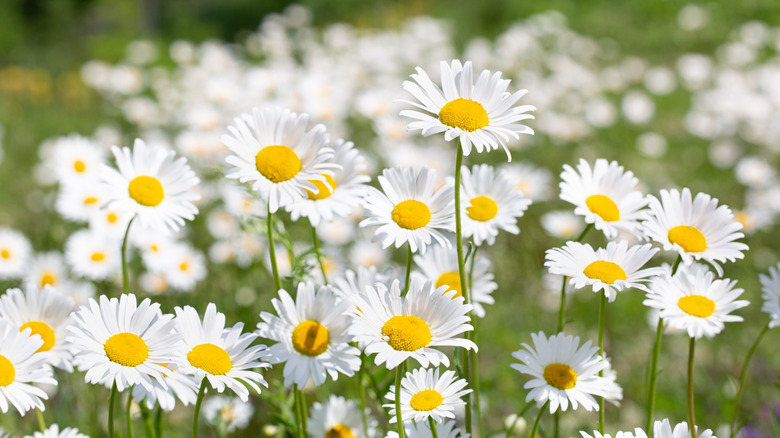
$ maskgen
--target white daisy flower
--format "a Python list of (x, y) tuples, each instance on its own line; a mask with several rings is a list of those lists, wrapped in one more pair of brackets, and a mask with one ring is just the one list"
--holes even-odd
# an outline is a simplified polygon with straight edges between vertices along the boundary
[(184, 220), (192, 220), (199, 210), (192, 202), (200, 200), (200, 194), (194, 190), (200, 181), (182, 156), (176, 159), (174, 151), (157, 146), (147, 146), (143, 140), (136, 139), (132, 150), (127, 147), (112, 147), (118, 170), (104, 164), (100, 178), (107, 184), (108, 195), (107, 208), (115, 208), (129, 215), (137, 217), (142, 228), (176, 231), (184, 225)]
[(96, 182), (94, 183), (69, 185), (61, 187), (55, 202), (55, 209), (62, 217), (68, 220), (78, 222), (87, 222), (94, 215), (99, 213), (101, 208), (108, 200), (107, 194), (105, 188)]
[(68, 341), (74, 344), (76, 353), (74, 362), (81, 371), (86, 371), (85, 382), (111, 387), (114, 383), (120, 392), (134, 385), (140, 385), (151, 391), (153, 378), (165, 386), (163, 374), (168, 370), (162, 365), (173, 362), (173, 350), (181, 336), (172, 332), (175, 325), (171, 315), (163, 314), (158, 303), (152, 303), (147, 297), (139, 305), (134, 294), (123, 294), (118, 299), (100, 295), (100, 304), (91, 298), (88, 304), (72, 314), (74, 323), (68, 327), (70, 334)]
[(495, 172), (493, 167), (484, 164), (474, 166), (470, 171), (465, 165), (462, 169), (462, 191), (461, 196), (464, 201), (462, 205), (463, 231), (463, 237), (473, 237), (474, 243), (478, 246), (485, 242), (492, 246), (500, 228), (512, 234), (518, 234), (521, 230), (516, 226), (517, 218), (522, 216), (531, 203), (530, 199), (523, 197), (521, 191), (513, 190), (511, 181), (501, 172)]
[(162, 410), (168, 412), (174, 410), (177, 399), (185, 406), (196, 403), (197, 398), (198, 386), (191, 376), (177, 371), (174, 364), (163, 364), (167, 370), (161, 374), (163, 374), (165, 385), (160, 384), (157, 380), (152, 380), (152, 389), (150, 390), (140, 385), (133, 386), (132, 393), (133, 400), (139, 403), (145, 401), (149, 409), (154, 408), (158, 403)]
[[(631, 432), (629, 431), (620, 431), (615, 434), (614, 437), (615, 438), (647, 438), (646, 432), (640, 428), (635, 428), (635, 430)], [(593, 436), (583, 431), (580, 432), (582, 438), (614, 438), (610, 434), (603, 434), (597, 431), (593, 431)]]
[(545, 265), (551, 274), (556, 274), (570, 277), (569, 283), (578, 289), (592, 285), (594, 293), (603, 290), (610, 302), (614, 301), (618, 292), (628, 288), (636, 288), (647, 291), (644, 283), (648, 278), (661, 273), (660, 268), (642, 268), (658, 250), (650, 244), (628, 246), (627, 240), (618, 242), (608, 242), (607, 247), (595, 250), (588, 244), (569, 241), (563, 248), (554, 248), (547, 250)]
[(349, 321), (342, 316), (348, 308), (350, 303), (337, 297), (328, 286), (321, 287), (316, 291), (312, 282), (300, 282), (298, 286), (295, 300), (283, 289), (279, 290), (279, 297), (271, 300), (278, 316), (265, 312), (259, 313), (263, 322), (257, 324), (257, 334), (261, 337), (276, 341), (268, 350), (271, 364), (284, 363), (284, 386), (289, 387), (295, 384), (299, 388), (303, 388), (311, 378), (316, 387), (325, 382), (328, 374), (335, 381), (340, 373), (351, 376), (361, 367), (360, 350), (350, 345), (351, 338), (347, 333)]
[[(415, 255), (413, 259), (416, 265), (420, 268), (425, 279), (433, 281), (436, 287), (448, 286), (447, 292), (455, 290), (454, 298), (462, 296), (460, 277), (458, 270), (457, 253), (454, 248), (445, 247), (440, 245), (432, 245), (429, 251), (421, 255)], [(468, 264), (472, 269), (469, 275), (471, 299), (474, 313), (482, 319), (485, 315), (483, 304), (493, 304), (495, 301), (492, 294), (498, 287), (494, 280), (494, 276), (490, 271), (490, 261), (484, 257), (477, 257), (473, 264)]]
[(23, 279), (23, 284), (31, 284), (41, 288), (47, 285), (53, 286), (62, 290), (63, 283), (68, 281), (64, 260), (62, 255), (56, 252), (38, 253), (33, 257), (29, 267)]
[(650, 209), (647, 219), (644, 223), (644, 231), (646, 235), (663, 246), (664, 250), (678, 252), (685, 264), (689, 264), (694, 260), (703, 260), (713, 265), (720, 275), (722, 270), (718, 262), (733, 261), (744, 258), (743, 251), (747, 250), (748, 246), (735, 240), (745, 236), (740, 232), (742, 225), (734, 219), (732, 211), (725, 205), (718, 206), (718, 200), (700, 192), (693, 199), (689, 188), (684, 188), (681, 192), (675, 189), (669, 190), (660, 190), (661, 200), (649, 195), (649, 205)]
[(71, 267), (73, 273), (86, 277), (92, 280), (105, 280), (120, 272), (121, 266), (121, 241), (114, 237), (110, 237), (89, 229), (83, 229), (73, 233), (65, 243), (65, 255), (68, 263)]
[(58, 424), (53, 424), (44, 431), (42, 432), (35, 432), (31, 435), (28, 435), (23, 438), (89, 438), (89, 436), (84, 434), (80, 433), (78, 429), (74, 428), (65, 428), (60, 431)]
[(736, 282), (728, 279), (717, 279), (714, 273), (708, 270), (706, 266), (696, 263), (689, 265), (681, 265), (673, 277), (668, 269), (665, 274), (654, 278), (650, 286), (647, 298), (643, 303), (647, 306), (660, 309), (660, 316), (669, 327), (676, 329), (687, 330), (689, 336), (697, 338), (704, 336), (711, 338), (723, 330), (725, 322), (743, 321), (742, 317), (729, 314), (738, 309), (749, 305), (748, 301), (736, 299), (743, 293), (743, 289), (735, 288)]
[(540, 219), (541, 224), (547, 233), (554, 237), (567, 240), (574, 240), (580, 235), (584, 228), (582, 221), (579, 216), (568, 210), (561, 210), (557, 211), (551, 211), (542, 215)]
[(125, 213), (117, 209), (109, 208), (103, 208), (93, 213), (89, 219), (89, 228), (101, 234), (113, 237), (119, 240), (123, 239), (128, 224), (132, 216)]
[(580, 346), (580, 338), (561, 333), (548, 337), (541, 331), (537, 334), (531, 334), (534, 346), (523, 343), (524, 349), (511, 354), (522, 363), (510, 366), (524, 374), (532, 375), (533, 379), (527, 382), (523, 388), (531, 389), (525, 401), (535, 400), (540, 407), (549, 400), (550, 414), (558, 410), (567, 411), (570, 402), (574, 410), (580, 405), (588, 411), (600, 409), (594, 396), (606, 396), (609, 383), (607, 379), (598, 375), (599, 371), (606, 369), (609, 364), (598, 355), (598, 347), (591, 347), (591, 340)]
[(226, 386), (234, 391), (239, 398), (245, 402), (250, 394), (245, 385), (249, 386), (259, 394), (259, 385), (268, 386), (261, 374), (253, 369), (268, 367), (269, 364), (258, 360), (268, 355), (265, 345), (249, 346), (256, 338), (255, 333), (242, 333), (244, 323), (240, 322), (229, 328), (225, 328), (225, 315), (217, 311), (214, 303), (209, 303), (201, 321), (197, 311), (191, 306), (175, 307), (177, 328), (183, 337), (183, 342), (177, 346), (176, 358), (180, 371), (194, 376), (199, 383), (205, 378), (211, 387), (222, 393)]
[(182, 291), (190, 291), (194, 289), (196, 283), (204, 279), (207, 273), (206, 268), (206, 260), (203, 254), (188, 244), (182, 243), (174, 243), (166, 253), (164, 258), (150, 270), (163, 273), (168, 284), (175, 289)]
[(25, 294), (19, 289), (8, 289), (4, 295), (0, 296), (0, 317), (23, 329), (31, 328), (31, 335), (38, 335), (43, 340), (43, 344), (37, 352), (46, 352), (47, 362), (56, 367), (72, 372), (70, 345), (66, 342), (67, 328), (71, 323), (69, 316), (75, 306), (72, 299), (47, 284), (42, 290), (28, 284)]
[(520, 134), (533, 134), (532, 128), (516, 123), (534, 117), (526, 112), (536, 110), (532, 105), (514, 106), (519, 99), (526, 94), (528, 90), (521, 90), (511, 94), (506, 91), (511, 80), (501, 78), (502, 73), (483, 70), (479, 75), (475, 84), (473, 80), (472, 64), (469, 60), (463, 64), (458, 60), (454, 60), (449, 63), (442, 61), (440, 65), (441, 73), (441, 88), (434, 84), (422, 68), (416, 67), (417, 74), (410, 75), (413, 81), (404, 81), (402, 87), (413, 95), (418, 102), (404, 101), (421, 110), (404, 110), (399, 114), (416, 120), (406, 127), (409, 131), (420, 130), (424, 137), (444, 131), (444, 137), (447, 142), (459, 137), (464, 155), (469, 155), (473, 146), (479, 152), (503, 147), (510, 161), (512, 157), (507, 145), (511, 137), (517, 140)]
[[(683, 422), (675, 425), (673, 429), (668, 419), (665, 419), (660, 421), (655, 421), (654, 426), (654, 438), (691, 438), (691, 434), (687, 422)], [(699, 432), (701, 429), (696, 425), (697, 438), (716, 438), (711, 430), (709, 429)]]
[(336, 278), (332, 280), (334, 293), (341, 298), (350, 301), (353, 295), (363, 295), (368, 287), (374, 287), (377, 283), (381, 283), (389, 287), (393, 279), (391, 267), (382, 272), (378, 271), (377, 266), (372, 266), (368, 267), (358, 266), (357, 272), (347, 269), (342, 276)]
[(638, 180), (631, 171), (627, 171), (615, 161), (608, 162), (604, 159), (597, 159), (592, 169), (586, 160), (580, 159), (576, 170), (568, 165), (564, 165), (564, 170), (561, 174), (560, 198), (575, 205), (574, 213), (584, 217), (587, 224), (594, 224), (596, 229), (603, 231), (607, 239), (615, 239), (621, 230), (639, 237), (639, 219), (643, 217), (643, 210), (648, 202), (645, 196), (637, 190)]
[(323, 173), (326, 182), (315, 180), (309, 181), (317, 187), (317, 193), (306, 189), (306, 197), (288, 205), (286, 209), (291, 213), (291, 220), (296, 221), (301, 217), (307, 217), (312, 225), (316, 227), (323, 221), (328, 222), (332, 221), (335, 216), (348, 217), (360, 205), (366, 190), (366, 183), (370, 181), (370, 177), (364, 173), (367, 166), (364, 159), (354, 147), (353, 143), (338, 139), (332, 146), (335, 154), (332, 161), (339, 166), (333, 170), (333, 175)]
[(32, 249), (28, 239), (21, 233), (10, 228), (0, 227), (0, 279), (13, 279), (22, 277), (29, 266)]
[[(401, 393), (400, 397), (402, 418), (406, 421), (423, 422), (430, 418), (439, 423), (443, 422), (445, 418), (455, 418), (455, 408), (461, 406), (465, 406), (465, 402), (461, 398), (473, 391), (465, 388), (468, 382), (464, 379), (456, 379), (455, 371), (447, 370), (440, 377), (438, 369), (427, 369), (420, 368), (407, 373), (401, 381)], [(390, 423), (397, 423), (397, 416), (394, 402), (382, 406), (390, 409), (389, 413), (391, 416)], [(390, 391), (384, 398), (394, 401), (396, 396), (395, 391), (395, 386), (391, 386)]]
[(317, 194), (318, 188), (312, 181), (325, 181), (325, 175), (332, 175), (332, 169), (338, 166), (327, 162), (333, 155), (332, 148), (326, 147), (327, 139), (324, 125), (318, 124), (311, 129), (307, 130), (309, 119), (307, 114), (299, 115), (289, 110), (280, 108), (266, 108), (262, 110), (255, 108), (252, 114), (245, 113), (234, 120), (234, 125), (228, 127), (229, 134), (222, 136), (222, 141), (234, 153), (225, 160), (234, 167), (227, 171), (226, 177), (238, 179), (242, 182), (251, 182), (253, 190), (258, 192), (268, 200), (268, 207), (273, 214), (280, 207), (284, 207), (306, 197), (306, 189)]
[(528, 163), (513, 163), (502, 166), (500, 169), (507, 177), (512, 182), (514, 190), (518, 190), (526, 197), (534, 201), (539, 201), (548, 199), (552, 179), (552, 175), (550, 171), (546, 169), (534, 166)]
[(72, 135), (57, 139), (53, 146), (50, 163), (57, 179), (62, 185), (89, 184), (97, 180), (100, 166), (105, 163), (105, 150), (93, 140), (77, 135)]
[(217, 429), (228, 433), (233, 432), (238, 429), (245, 429), (248, 425), (254, 413), (254, 408), (251, 402), (242, 400), (236, 397), (230, 397), (217, 395), (209, 398), (203, 402), (202, 410), (203, 415), (207, 422), (217, 427)]
[(347, 400), (341, 396), (330, 395), (325, 403), (314, 402), (310, 412), (310, 417), (307, 421), (308, 425), (308, 433), (311, 438), (319, 438), (323, 437), (334, 438), (372, 438), (376, 435), (377, 421), (366, 412), (367, 423), (366, 432), (363, 426), (362, 417), (359, 406), (354, 400)]
[(449, 241), (439, 230), (454, 231), (454, 202), (453, 187), (449, 184), (435, 191), (435, 172), (424, 166), (418, 173), (412, 168), (397, 168), (385, 169), (378, 180), (384, 192), (369, 187), (364, 200), (367, 218), (360, 222), (360, 227), (379, 225), (371, 241), (381, 241), (383, 249), (393, 245), (397, 248), (407, 242), (413, 252), (424, 252), (434, 239), (443, 245), (449, 245)]
[(364, 351), (367, 355), (376, 353), (375, 364), (385, 363), (388, 369), (393, 369), (408, 358), (412, 358), (419, 362), (423, 367), (443, 365), (449, 366), (448, 356), (432, 347), (449, 346), (477, 350), (477, 346), (470, 340), (454, 337), (472, 329), (468, 314), (473, 306), (464, 303), (464, 297), (454, 297), (455, 291), (446, 292), (445, 286), (436, 289), (431, 281), (422, 282), (412, 280), (407, 296), (401, 297), (399, 280), (394, 280), (389, 289), (381, 284), (366, 289), (365, 296), (358, 295), (353, 297), (356, 308), (351, 314), (352, 320), (351, 332), (358, 343), (365, 346)]
[(142, 259), (145, 267), (151, 271), (161, 271), (163, 266), (169, 258), (170, 254), (175, 251), (175, 247), (179, 244), (176, 239), (176, 235), (161, 230), (147, 229), (143, 229), (139, 227), (132, 227), (128, 238), (132, 246), (140, 250)]
[(761, 310), (769, 314), (771, 320), (769, 324), (770, 329), (780, 325), (780, 262), (775, 266), (769, 268), (768, 275), (760, 274), (759, 278), (762, 288), (762, 297), (764, 301)]
[(29, 327), (20, 331), (18, 327), (7, 320), (0, 318), (0, 411), (6, 413), (9, 409), (9, 403), (15, 407), (21, 415), (34, 408), (45, 410), (43, 401), (48, 398), (45, 392), (33, 384), (41, 384), (56, 385), (57, 381), (52, 377), (52, 370), (46, 362), (46, 355), (36, 354), (43, 344), (43, 340), (38, 336), (32, 336), (32, 331)]
[[(442, 438), (469, 438), (470, 434), (465, 434), (458, 428), (455, 420), (447, 420), (440, 423), (435, 423), (437, 436), (435, 437)], [(427, 424), (423, 422), (418, 423), (412, 422), (405, 422), (404, 425), (405, 434), (407, 438), (435, 438)], [(399, 436), (397, 432), (392, 430), (387, 433), (386, 438), (398, 438)]]

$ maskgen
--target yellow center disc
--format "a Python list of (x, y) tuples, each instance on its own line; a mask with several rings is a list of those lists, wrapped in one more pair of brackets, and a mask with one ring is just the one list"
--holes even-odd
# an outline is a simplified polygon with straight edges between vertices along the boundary
[(293, 331), (292, 340), (294, 348), (301, 354), (309, 356), (317, 356), (323, 353), (327, 350), (329, 343), (329, 332), (324, 326), (317, 322), (312, 320), (307, 320), (297, 325)]
[(139, 204), (144, 206), (151, 207), (159, 205), (164, 200), (164, 193), (162, 185), (156, 178), (148, 176), (139, 176), (130, 181), (128, 188), (129, 196)]
[(461, 287), (460, 276), (458, 272), (445, 272), (439, 276), (436, 282), (436, 288), (447, 285), (448, 287), (447, 293), (448, 292), (455, 289), (456, 293), (453, 297), (453, 299), (462, 296), (462, 291)]
[(488, 114), (481, 104), (472, 100), (462, 98), (458, 98), (445, 104), (439, 112), (439, 118), (442, 123), (448, 126), (463, 129), (461, 130), (472, 132), (485, 127), (489, 124)]
[(478, 196), (470, 200), (471, 206), (467, 208), (468, 216), (473, 220), (485, 222), (495, 217), (498, 210), (498, 206), (494, 200), (485, 196)]
[(695, 227), (684, 225), (679, 225), (670, 229), (668, 233), (668, 238), (671, 243), (679, 245), (686, 252), (703, 252), (707, 249), (706, 239), (702, 233)]
[(227, 352), (220, 347), (210, 343), (206, 343), (195, 346), (186, 356), (190, 364), (213, 375), (226, 375), (232, 368), (232, 362)]
[(431, 333), (427, 324), (421, 319), (415, 316), (393, 316), (383, 325), (382, 330), (383, 336), (387, 336), (389, 345), (394, 349), (398, 351), (415, 351), (428, 345), (431, 340)]
[(609, 197), (602, 195), (591, 195), (586, 200), (587, 207), (594, 213), (601, 217), (605, 221), (610, 222), (619, 220), (619, 211), (616, 205)]
[(591, 263), (585, 268), (583, 272), (588, 278), (600, 280), (604, 283), (611, 284), (618, 280), (626, 280), (626, 275), (624, 270), (620, 266), (615, 263), (607, 261), (598, 260)]
[(411, 407), (417, 411), (430, 411), (440, 406), (443, 401), (443, 396), (438, 391), (427, 389), (415, 393), (411, 398), (410, 403)]
[(407, 200), (399, 203), (393, 208), (391, 215), (392, 220), (398, 224), (401, 228), (413, 230), (426, 226), (430, 222), (431, 214), (429, 209), (426, 204), (416, 200)]
[(712, 315), (715, 309), (715, 305), (714, 301), (706, 297), (699, 295), (689, 295), (680, 298), (678, 301), (678, 306), (682, 310), (690, 315), (702, 318), (706, 318)]
[(548, 384), (558, 389), (563, 390), (570, 389), (576, 386), (577, 378), (577, 374), (572, 368), (567, 365), (558, 363), (554, 363), (546, 366), (543, 373), (544, 378)]
[(148, 358), (148, 347), (141, 337), (135, 334), (127, 332), (123, 332), (111, 336), (106, 342), (104, 346), (105, 353), (110, 360), (123, 366), (134, 367), (140, 365)]
[(303, 166), (297, 154), (291, 148), (281, 145), (270, 145), (260, 150), (256, 155), (255, 162), (257, 170), (267, 179), (275, 183), (280, 183), (291, 179), (296, 176)]
[(35, 352), (49, 351), (54, 346), (55, 340), (55, 335), (53, 329), (46, 323), (39, 321), (30, 321), (20, 326), (20, 332), (29, 327), (31, 330), (31, 335), (38, 334), (43, 341), (43, 345)]

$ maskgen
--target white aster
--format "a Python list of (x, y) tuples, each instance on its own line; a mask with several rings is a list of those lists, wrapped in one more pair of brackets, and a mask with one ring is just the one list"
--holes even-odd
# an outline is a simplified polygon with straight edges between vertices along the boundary
[[(440, 375), (438, 369), (427, 369), (419, 368), (407, 373), (401, 381), (401, 393), (400, 398), (402, 418), (404, 422), (423, 422), (430, 418), (439, 423), (443, 422), (445, 418), (455, 418), (455, 408), (461, 406), (465, 406), (465, 402), (460, 398), (472, 392), (472, 389), (464, 389), (467, 385), (466, 379), (457, 379), (454, 371), (449, 370)], [(389, 409), (390, 423), (397, 423), (397, 414), (394, 401), (396, 397), (395, 386), (391, 386), (390, 391), (385, 398), (394, 402), (382, 406)]]
[(57, 381), (53, 377), (51, 368), (46, 362), (46, 355), (36, 354), (43, 344), (39, 335), (32, 335), (31, 328), (26, 328), (20, 331), (19, 327), (4, 319), (0, 319), (0, 411), (6, 413), (9, 409), (9, 404), (16, 408), (21, 415), (34, 408), (44, 410), (45, 406), (42, 401), (48, 398), (46, 392), (33, 385), (38, 384), (56, 385)]
[(353, 400), (347, 400), (341, 396), (330, 395), (325, 403), (313, 402), (308, 421), (308, 431), (311, 438), (331, 437), (335, 438), (373, 438), (376, 434), (377, 422), (366, 410), (368, 437), (365, 436), (361, 412), (357, 402)]
[(32, 248), (28, 240), (21, 232), (8, 228), (0, 227), (0, 279), (13, 279), (22, 277), (29, 264)]
[(769, 314), (771, 320), (769, 324), (770, 329), (780, 325), (780, 262), (777, 265), (769, 268), (768, 275), (760, 274), (759, 278), (762, 288), (762, 297), (764, 301), (761, 310)]

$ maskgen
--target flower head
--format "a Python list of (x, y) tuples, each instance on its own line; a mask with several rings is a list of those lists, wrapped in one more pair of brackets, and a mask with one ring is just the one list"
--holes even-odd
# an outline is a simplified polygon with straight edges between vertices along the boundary
[[(427, 369), (420, 368), (407, 373), (401, 382), (401, 393), (400, 397), (402, 418), (406, 421), (422, 422), (431, 418), (440, 423), (446, 418), (455, 418), (454, 411), (456, 407), (466, 405), (460, 398), (472, 392), (471, 388), (463, 390), (467, 384), (466, 379), (457, 379), (453, 370), (446, 371), (440, 376), (438, 369)], [(383, 406), (390, 409), (391, 423), (397, 422), (397, 414), (394, 402)], [(390, 392), (384, 397), (391, 401), (396, 399), (395, 387), (391, 386)]]

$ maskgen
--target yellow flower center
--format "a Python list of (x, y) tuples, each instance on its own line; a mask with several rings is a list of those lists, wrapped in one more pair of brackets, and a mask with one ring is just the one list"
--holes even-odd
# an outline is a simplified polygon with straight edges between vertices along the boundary
[(611, 284), (618, 280), (626, 280), (626, 275), (624, 270), (617, 264), (609, 261), (598, 260), (591, 263), (585, 268), (583, 272), (588, 278), (600, 280), (604, 283)]
[(668, 238), (671, 243), (679, 245), (686, 252), (702, 252), (706, 250), (707, 246), (705, 237), (697, 228), (685, 225), (679, 225), (670, 229), (668, 233)]
[(96, 262), (100, 262), (104, 260), (105, 258), (105, 254), (101, 252), (95, 252), (90, 257), (92, 261)]
[(681, 310), (682, 310), (690, 315), (702, 318), (706, 318), (712, 315), (715, 309), (715, 303), (710, 299), (700, 295), (687, 295), (679, 299), (677, 303)]
[(134, 367), (143, 363), (148, 357), (148, 347), (141, 337), (135, 334), (127, 332), (122, 332), (111, 336), (106, 342), (104, 346), (105, 353), (110, 360), (123, 366)]
[(15, 379), (15, 369), (12, 363), (4, 356), (0, 354), (0, 386), (5, 387), (13, 383)]
[(429, 328), (425, 321), (415, 316), (407, 316), (394, 316), (385, 323), (382, 328), (382, 335), (388, 337), (388, 344), (394, 349), (398, 351), (415, 351), (428, 345), (431, 340), (431, 333)]
[(185, 272), (188, 270), (189, 266), (187, 262), (182, 262), (179, 266), (180, 271)]
[(11, 257), (11, 253), (7, 249), (3, 248), (5, 249), (0, 250), (0, 257), (4, 259), (8, 259)]
[(86, 170), (86, 166), (84, 162), (80, 160), (76, 160), (73, 164), (74, 170), (78, 173), (82, 173)]
[(256, 154), (255, 161), (257, 170), (267, 179), (275, 183), (280, 183), (292, 179), (302, 169), (302, 164), (296, 153), (290, 147), (279, 145), (271, 145), (265, 147)]
[(57, 278), (55, 274), (51, 272), (47, 271), (41, 275), (40, 280), (40, 286), (41, 290), (46, 285), (54, 286), (57, 280)]
[(610, 222), (619, 220), (619, 211), (615, 203), (607, 196), (597, 194), (589, 196), (586, 200), (587, 207), (594, 213), (601, 217), (605, 221)]
[(49, 351), (54, 346), (55, 340), (55, 335), (53, 329), (45, 323), (40, 321), (30, 321), (20, 326), (20, 332), (29, 327), (31, 330), (31, 335), (38, 334), (43, 341), (43, 345), (35, 352)]
[(164, 193), (162, 185), (156, 178), (148, 176), (139, 176), (130, 181), (128, 189), (129, 196), (139, 204), (149, 207), (153, 207), (158, 205), (164, 200)]
[(436, 390), (427, 389), (418, 392), (411, 397), (410, 404), (413, 409), (417, 411), (430, 411), (440, 406), (443, 401), (443, 396)]
[(226, 375), (232, 368), (232, 362), (227, 352), (220, 347), (210, 343), (206, 343), (195, 346), (187, 355), (187, 360), (195, 367), (203, 370), (213, 375)]
[(307, 194), (309, 199), (314, 200), (319, 200), (327, 198), (332, 195), (333, 191), (336, 187), (336, 183), (330, 175), (324, 174), (323, 175), (331, 188), (329, 188), (324, 182), (317, 180), (310, 180), (309, 182), (314, 184), (317, 188), (319, 190), (316, 194), (309, 190), (305, 190)]
[(98, 202), (98, 200), (97, 198), (93, 196), (88, 196), (90, 197), (85, 198), (83, 202), (85, 206), (86, 205), (90, 205), (94, 204)]
[(571, 389), (577, 384), (577, 374), (572, 368), (565, 364), (554, 363), (546, 366), (544, 370), (543, 377), (549, 385), (561, 390)]
[(233, 407), (233, 405), (229, 404), (227, 406), (223, 407), (220, 411), (221, 418), (223, 422), (224, 423), (228, 423), (234, 421), (236, 418), (235, 411)]
[(350, 429), (346, 426), (342, 424), (338, 424), (326, 431), (325, 438), (354, 438), (354, 436)]
[(453, 297), (453, 299), (462, 296), (462, 292), (460, 280), (460, 276), (458, 272), (446, 272), (441, 274), (436, 282), (436, 288), (447, 285), (448, 287), (447, 293), (448, 292), (455, 289), (456, 293)]
[(498, 210), (498, 206), (494, 200), (485, 196), (480, 196), (471, 199), (471, 206), (467, 208), (468, 216), (473, 220), (485, 222), (495, 217)]
[(304, 355), (309, 356), (317, 356), (323, 353), (327, 350), (329, 343), (329, 333), (326, 327), (316, 321), (308, 320), (297, 325), (293, 331), (292, 336), (292, 340), (295, 350)]
[(442, 123), (448, 126), (459, 128), (463, 130), (471, 132), (483, 128), (489, 124), (488, 114), (481, 104), (469, 99), (459, 98), (445, 104), (439, 112), (439, 118)]
[(402, 228), (413, 230), (426, 226), (430, 222), (431, 214), (429, 208), (422, 202), (415, 200), (407, 200), (399, 203), (393, 208), (391, 216), (392, 220), (398, 224)]
[(117, 222), (118, 218), (116, 214), (114, 213), (108, 213), (106, 217), (106, 218), (109, 223), (113, 223)]

